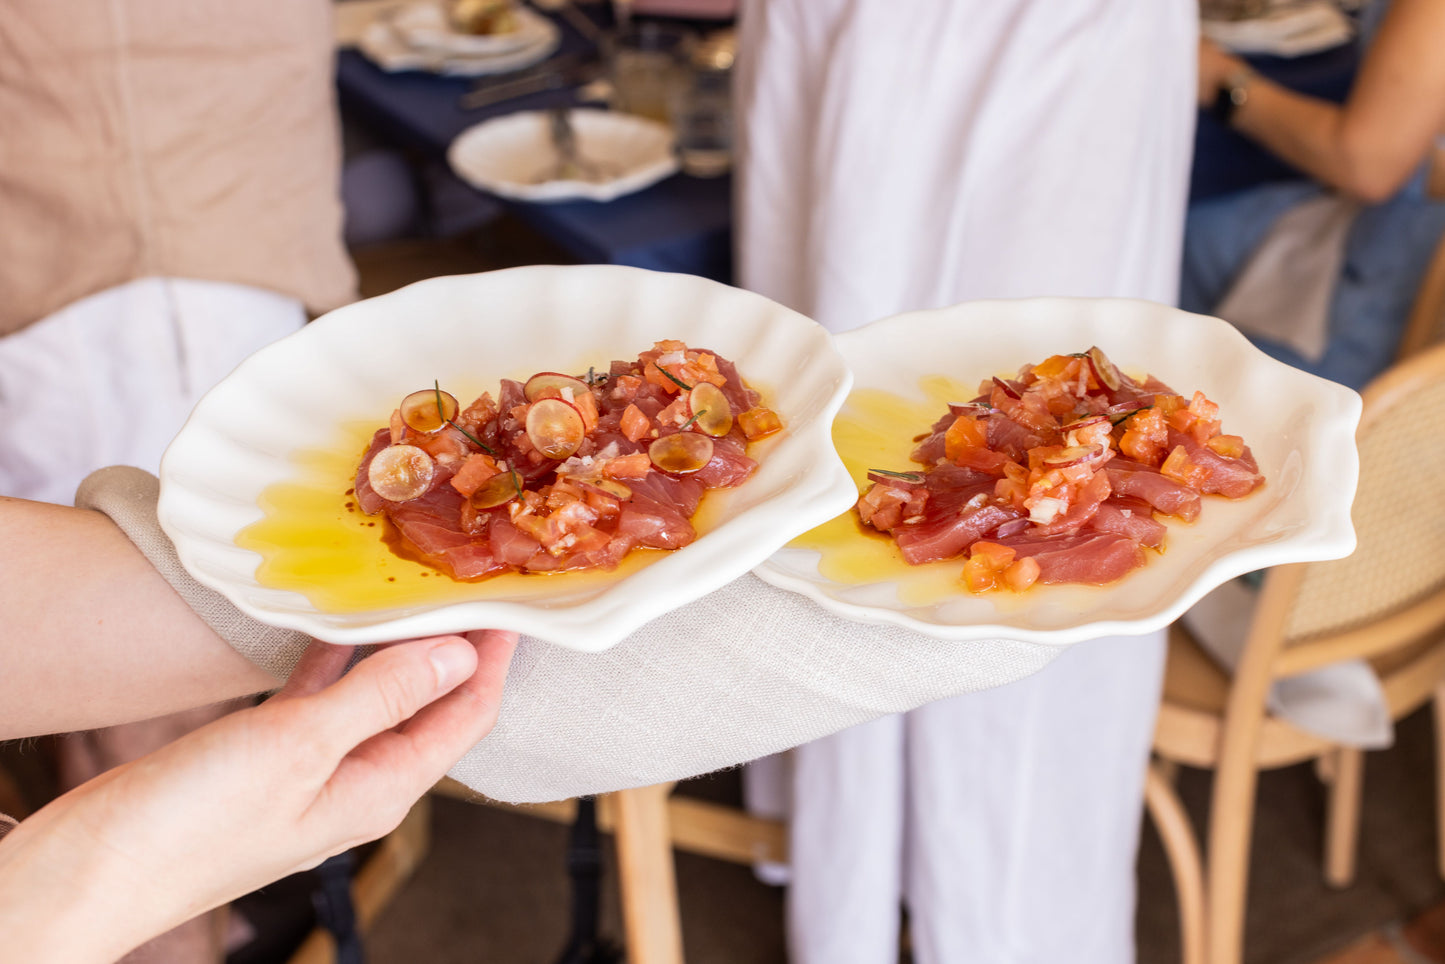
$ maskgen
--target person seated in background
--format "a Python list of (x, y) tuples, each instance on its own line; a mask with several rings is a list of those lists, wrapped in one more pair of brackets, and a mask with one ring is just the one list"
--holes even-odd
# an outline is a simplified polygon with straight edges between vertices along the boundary
[[(1221, 316), (1237, 325), (1270, 356), (1358, 389), (1392, 362), (1415, 294), (1445, 224), (1445, 204), (1428, 190), (1430, 162), (1439, 157), (1438, 138), (1445, 129), (1445, 59), (1437, 53), (1445, 35), (1445, 5), (1431, 0), (1396, 0), (1378, 14), (1378, 29), (1363, 31), (1357, 71), (1348, 49), (1301, 62), (1296, 69), (1270, 57), (1284, 82), (1271, 79), (1207, 39), (1200, 41), (1198, 103), (1202, 109), (1181, 280), (1181, 308)], [(1327, 87), (1308, 75), (1329, 60), (1346, 63), (1341, 103), (1334, 102)], [(1256, 165), (1224, 140), (1233, 134), (1269, 156)], [(1290, 88), (1291, 74), (1304, 79), (1295, 87), (1316, 87), (1316, 93)]]

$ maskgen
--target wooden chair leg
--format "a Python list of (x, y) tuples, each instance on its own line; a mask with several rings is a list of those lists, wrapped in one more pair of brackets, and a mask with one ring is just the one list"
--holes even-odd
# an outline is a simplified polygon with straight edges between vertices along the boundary
[(673, 787), (672, 783), (615, 792), (609, 796), (613, 819), (623, 923), (629, 964), (682, 964), (683, 952), (668, 809), (668, 797)]
[(1195, 836), (1181, 802), (1172, 785), (1172, 767), (1166, 768), (1157, 760), (1146, 772), (1145, 791), (1146, 806), (1162, 841), (1170, 866), (1176, 890), (1181, 936), (1181, 964), (1205, 964), (1205, 902), (1202, 860)]
[(1432, 707), (1435, 731), (1437, 831), (1437, 861), (1439, 874), (1445, 879), (1445, 680), (1435, 687)]
[(1340, 747), (1333, 751), (1332, 777), (1328, 791), (1324, 858), (1326, 883), (1334, 887), (1347, 887), (1352, 883), (1355, 875), (1364, 763), (1364, 751), (1351, 747)]
[[(375, 918), (414, 872), (429, 851), (431, 840), (431, 802), (429, 796), (422, 796), (397, 828), (381, 840), (377, 848), (357, 872), (352, 884), (352, 896), (359, 928), (364, 934)], [(335, 942), (327, 930), (317, 927), (288, 960), (286, 964), (332, 964), (335, 959)]]
[(1257, 776), (1252, 759), (1247, 757), (1232, 760), (1222, 755), (1221, 764), (1216, 770), (1209, 818), (1208, 869), (1205, 900), (1208, 911), (1208, 931), (1205, 941), (1209, 964), (1238, 964), (1242, 961), (1247, 887)]

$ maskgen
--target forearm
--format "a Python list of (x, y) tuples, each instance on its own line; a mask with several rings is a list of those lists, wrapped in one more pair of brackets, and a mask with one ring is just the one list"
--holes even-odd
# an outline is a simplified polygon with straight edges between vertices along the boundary
[(196, 615), (110, 520), (100, 513), (0, 497), (0, 611), (6, 624), (0, 645), (0, 739), (96, 727), (153, 716), (273, 688), (277, 681), (234, 651)]
[(1236, 111), (1231, 125), (1289, 164), (1345, 194), (1370, 202), (1382, 201), (1395, 192), (1412, 171), (1414, 159), (1403, 155), (1397, 158), (1373, 148), (1367, 140), (1352, 135), (1347, 114), (1339, 105), (1299, 94), (1259, 77), (1250, 84), (1247, 102)]
[(139, 921), (115, 886), (107, 861), (115, 857), (88, 840), (76, 839), (72, 828), (54, 826), (43, 810), (21, 824), (0, 843), (0, 932), (5, 935), (5, 959), (39, 962), (63, 961), (75, 964), (104, 964), (116, 960), (148, 937), (131, 929)]
[[(1394, 0), (1358, 71), (1348, 98), (1343, 105), (1296, 93), (1259, 76), (1243, 83), (1244, 100), (1229, 119), (1233, 127), (1311, 177), (1367, 202), (1380, 202), (1394, 194), (1422, 162), (1445, 123), (1445, 59), (1438, 55), (1438, 38), (1445, 34), (1445, 5), (1435, 0)], [(1210, 107), (1221, 89), (1235, 85), (1246, 64), (1207, 41), (1200, 42), (1200, 105)]]

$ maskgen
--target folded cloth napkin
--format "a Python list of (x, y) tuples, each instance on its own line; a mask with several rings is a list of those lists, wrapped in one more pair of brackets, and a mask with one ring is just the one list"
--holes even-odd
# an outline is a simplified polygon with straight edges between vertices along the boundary
[(1358, 203), (1330, 192), (1309, 196), (1280, 216), (1252, 255), (1214, 312), (1247, 334), (1286, 345), (1311, 362), (1318, 362), (1327, 350), (1330, 308), (1335, 285), (1343, 264), (1348, 234), (1361, 208)]
[(1201, 20), (1201, 31), (1204, 36), (1222, 47), (1239, 54), (1266, 54), (1284, 57), (1293, 57), (1326, 50), (1348, 42), (1354, 35), (1354, 28), (1350, 19), (1331, 0), (1307, 0), (1274, 6), (1259, 16), (1233, 20)]
[[(1351, 747), (1380, 750), (1393, 744), (1393, 726), (1379, 679), (1367, 662), (1358, 658), (1275, 681), (1267, 697), (1267, 711), (1299, 728)], [(1232, 672), (1241, 657), (1256, 603), (1256, 592), (1244, 582), (1236, 578), (1208, 594), (1186, 613), (1182, 620), (1201, 647), (1225, 669)]]
[[(1057, 647), (1006, 640), (944, 641), (895, 627), (863, 625), (835, 616), (798, 595), (769, 586), (750, 573), (697, 602), (659, 618), (604, 653), (580, 653), (524, 636), (514, 657), (497, 726), (452, 769), (451, 776), (483, 795), (507, 802), (543, 802), (677, 780), (743, 763), (884, 715), (909, 710), (933, 700), (1002, 685), (1039, 671), (1061, 650)], [(257, 624), (187, 574), (156, 520), (157, 479), (142, 470), (115, 466), (93, 474), (81, 485), (76, 504), (107, 513), (207, 623), (244, 655), (279, 677), (287, 675), (309, 640), (305, 635)]]

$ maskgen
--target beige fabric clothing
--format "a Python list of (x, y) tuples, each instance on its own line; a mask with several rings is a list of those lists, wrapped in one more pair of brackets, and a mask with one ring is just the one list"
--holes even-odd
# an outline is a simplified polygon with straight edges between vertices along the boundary
[(187, 277), (251, 285), (294, 296), (318, 312), (354, 298), (355, 276), (341, 241), (342, 210), (338, 193), (339, 133), (334, 111), (330, 3), (325, 0), (70, 0), (10, 0), (0, 18), (0, 265), (0, 335), (13, 332), (80, 298), (141, 276)]
[(1317, 362), (1324, 356), (1329, 340), (1329, 315), (1336, 282), (1344, 261), (1349, 232), (1361, 210), (1360, 203), (1330, 192), (1304, 200), (1279, 217), (1214, 312), (1248, 334), (1289, 346), (1306, 359)]

